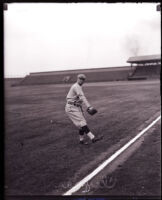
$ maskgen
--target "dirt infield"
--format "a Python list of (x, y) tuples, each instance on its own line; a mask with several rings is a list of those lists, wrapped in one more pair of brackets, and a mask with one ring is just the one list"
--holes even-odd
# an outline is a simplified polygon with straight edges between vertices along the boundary
[[(96, 116), (90, 117), (85, 113), (88, 123), (93, 133), (100, 136), (101, 132), (104, 136), (104, 140), (98, 143), (85, 146), (78, 145), (78, 132), (66, 115), (64, 111), (65, 101), (65, 97), (69, 89), (69, 85), (63, 86), (48, 85), (34, 86), (12, 87), (6, 86), (5, 91), (5, 173), (6, 181), (5, 186), (6, 194), (38, 194), (63, 194), (67, 189), (80, 180), (91, 171), (100, 163), (105, 159), (105, 156), (110, 155), (139, 132), (139, 127), (153, 116), (160, 111), (160, 86), (159, 81), (143, 81), (129, 84), (129, 82), (114, 84), (107, 83), (101, 84), (86, 84), (84, 90), (87, 97), (94, 107), (100, 110)], [(123, 187), (127, 188), (127, 183), (124, 176), (121, 175)], [(155, 172), (157, 179), (155, 182), (158, 189), (159, 185), (159, 177)], [(157, 195), (157, 191), (153, 190), (152, 195)], [(115, 191), (110, 194), (115, 196)], [(137, 160), (138, 165), (142, 163)], [(154, 170), (154, 165), (151, 169)], [(152, 161), (150, 156), (150, 163)], [(135, 190), (134, 185), (132, 189)]]

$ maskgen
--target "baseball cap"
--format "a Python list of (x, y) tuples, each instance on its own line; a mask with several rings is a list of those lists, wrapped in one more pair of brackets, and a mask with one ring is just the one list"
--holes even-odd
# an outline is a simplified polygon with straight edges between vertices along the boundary
[(85, 81), (86, 77), (84, 74), (79, 74), (77, 77), (80, 79), (84, 79)]

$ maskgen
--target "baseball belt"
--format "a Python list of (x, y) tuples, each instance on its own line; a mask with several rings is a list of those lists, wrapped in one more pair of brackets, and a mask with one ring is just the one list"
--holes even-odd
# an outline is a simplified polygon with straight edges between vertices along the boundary
[(68, 104), (73, 105), (79, 107), (81, 106), (79, 105), (74, 102), (67, 102)]

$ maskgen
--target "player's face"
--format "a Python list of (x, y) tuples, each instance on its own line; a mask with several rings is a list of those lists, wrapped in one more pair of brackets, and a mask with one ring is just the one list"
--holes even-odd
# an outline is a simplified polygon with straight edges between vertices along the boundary
[(83, 85), (85, 81), (85, 79), (80, 79), (79, 77), (78, 82), (79, 85)]

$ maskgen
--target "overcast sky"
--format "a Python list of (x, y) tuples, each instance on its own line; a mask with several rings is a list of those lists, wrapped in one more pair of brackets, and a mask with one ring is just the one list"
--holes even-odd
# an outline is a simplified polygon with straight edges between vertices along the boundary
[(127, 60), (130, 56), (143, 55), (160, 54), (161, 45), (160, 12), (156, 11), (156, 7), (157, 3), (9, 3), (7, 11), (4, 11), (4, 42), (5, 66), (4, 64), (5, 77), (22, 77), (32, 72), (53, 71), (57, 70), (106, 67), (125, 66)]

